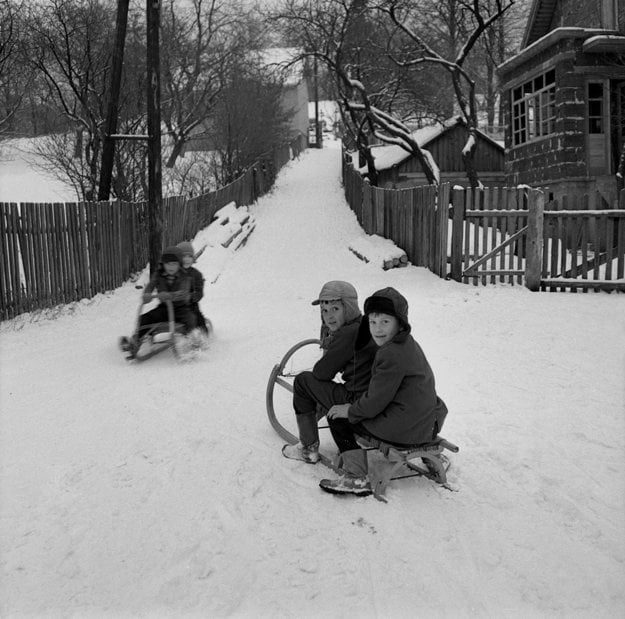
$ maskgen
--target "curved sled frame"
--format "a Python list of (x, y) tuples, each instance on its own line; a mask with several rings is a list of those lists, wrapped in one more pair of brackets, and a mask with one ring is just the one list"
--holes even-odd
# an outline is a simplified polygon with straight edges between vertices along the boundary
[[(175, 316), (173, 302), (167, 299), (165, 302), (168, 312), (168, 322), (155, 323), (150, 325), (143, 325), (149, 329), (140, 340), (142, 340), (147, 336), (153, 336), (162, 333), (168, 333), (170, 337), (166, 340), (161, 342), (153, 342), (150, 351), (142, 355), (136, 354), (129, 358), (140, 362), (144, 361), (152, 357), (169, 348), (173, 349), (174, 354), (178, 359), (178, 352), (176, 346), (176, 335), (180, 334), (184, 328), (182, 324), (175, 322)], [(135, 333), (138, 333), (143, 306), (147, 304), (142, 302), (139, 306), (136, 323), (136, 328)], [(139, 341), (138, 351), (140, 349), (141, 341)]]
[(291, 444), (296, 444), (299, 439), (284, 427), (280, 423), (276, 417), (273, 400), (274, 389), (276, 385), (279, 385), (291, 393), (293, 392), (292, 386), (285, 378), (288, 376), (283, 373), (286, 366), (290, 359), (297, 351), (309, 345), (313, 345), (320, 346), (320, 339), (307, 339), (298, 343), (290, 348), (279, 363), (274, 366), (269, 377), (266, 392), (266, 407), (269, 420), (271, 425), (281, 438)]

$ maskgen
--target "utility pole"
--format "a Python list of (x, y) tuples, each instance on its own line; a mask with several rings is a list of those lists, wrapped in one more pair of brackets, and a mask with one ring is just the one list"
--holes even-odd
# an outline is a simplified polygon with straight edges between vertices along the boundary
[(98, 201), (108, 201), (110, 196), (112, 173), (114, 161), (115, 141), (115, 135), (117, 130), (118, 110), (118, 105), (124, 56), (129, 0), (118, 0), (116, 23), (116, 35), (111, 76), (111, 86), (109, 96), (106, 130), (104, 137), (98, 194)]
[(162, 177), (161, 142), (160, 85), (160, 66), (159, 43), (160, 11), (160, 0), (146, 0), (147, 32), (147, 117), (148, 143), (148, 206), (150, 273), (155, 273), (162, 249), (163, 226), (162, 215)]
[(322, 148), (322, 141), (323, 137), (319, 111), (319, 103), (318, 80), (318, 64), (317, 57), (314, 55), (313, 62), (313, 76), (314, 98), (315, 122), (315, 126), (316, 148)]
[(113, 57), (111, 88), (101, 167), (101, 171), (98, 200), (109, 200), (114, 157), (115, 140), (146, 140), (148, 147), (148, 217), (149, 239), (149, 261), (151, 274), (156, 270), (162, 249), (163, 226), (162, 215), (161, 123), (160, 106), (160, 57), (159, 52), (160, 0), (146, 0), (147, 50), (146, 58), (147, 72), (147, 135), (116, 134), (119, 99), (126, 33), (129, 0), (118, 0), (115, 49)]

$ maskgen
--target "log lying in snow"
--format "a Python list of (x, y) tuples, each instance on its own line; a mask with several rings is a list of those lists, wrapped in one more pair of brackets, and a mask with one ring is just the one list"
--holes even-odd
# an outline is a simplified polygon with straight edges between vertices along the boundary
[(251, 221), (243, 225), (241, 229), (241, 234), (238, 235), (233, 245), (233, 249), (236, 250), (245, 245), (249, 236), (254, 229), (256, 225), (255, 221), (251, 220)]
[(393, 268), (404, 267), (408, 265), (408, 258), (405, 252), (399, 248), (390, 240), (378, 235), (366, 235), (350, 243), (349, 248), (357, 257), (365, 262), (374, 264), (386, 270)]
[(218, 244), (225, 248), (230, 247), (235, 250), (242, 246), (255, 226), (254, 218), (250, 215), (247, 206), (236, 207), (236, 202), (231, 201), (215, 213), (214, 220), (208, 229), (211, 240), (210, 245)]
[(236, 203), (235, 201), (231, 201), (224, 206), (215, 213), (214, 218), (215, 221), (212, 223), (218, 223), (219, 225), (223, 225), (227, 224), (230, 220), (231, 216), (236, 213), (237, 209)]

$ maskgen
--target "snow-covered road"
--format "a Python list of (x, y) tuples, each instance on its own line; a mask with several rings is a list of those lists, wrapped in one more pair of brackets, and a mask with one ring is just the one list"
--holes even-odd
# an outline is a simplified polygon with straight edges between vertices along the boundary
[[(625, 607), (625, 295), (532, 293), (521, 287), (474, 287), (441, 280), (422, 268), (383, 270), (359, 260), (346, 247), (363, 233), (344, 202), (339, 180), (340, 150), (328, 149), (306, 153), (283, 169), (274, 190), (250, 209), (258, 223), (246, 246), (236, 252), (208, 249), (197, 264), (209, 281), (202, 307), (217, 329), (209, 350), (191, 363), (178, 364), (166, 353), (143, 364), (128, 365), (116, 347), (117, 336), (131, 330), (139, 294), (133, 283), (45, 318), (22, 317), (0, 325), (0, 570), (1, 617), (377, 617), (616, 617)], [(443, 434), (460, 446), (449, 473), (460, 492), (451, 493), (421, 478), (392, 482), (386, 505), (371, 498), (348, 499), (322, 494), (317, 484), (329, 471), (282, 458), (280, 441), (267, 422), (264, 399), (267, 378), (273, 366), (293, 343), (318, 334), (318, 310), (309, 304), (325, 280), (350, 280), (364, 298), (380, 287), (393, 285), (409, 299), (413, 333), (427, 354), (450, 412)]]

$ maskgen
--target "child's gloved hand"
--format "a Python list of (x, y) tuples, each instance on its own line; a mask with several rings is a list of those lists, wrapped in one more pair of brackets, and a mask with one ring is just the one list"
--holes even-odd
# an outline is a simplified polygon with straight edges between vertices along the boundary
[(146, 293), (148, 292), (142, 294), (142, 300), (144, 304), (149, 303), (152, 299), (152, 293)]
[(168, 292), (159, 292), (157, 296), (159, 300), (163, 302), (165, 301), (172, 300), (172, 294)]
[(327, 416), (329, 419), (344, 418), (348, 418), (348, 411), (351, 404), (341, 404), (339, 405), (334, 405), (328, 410)]

